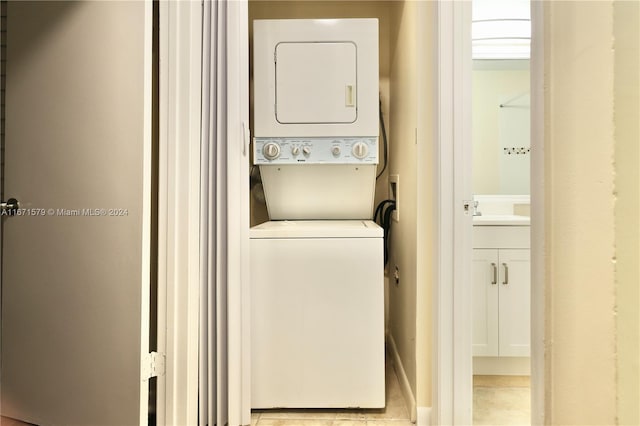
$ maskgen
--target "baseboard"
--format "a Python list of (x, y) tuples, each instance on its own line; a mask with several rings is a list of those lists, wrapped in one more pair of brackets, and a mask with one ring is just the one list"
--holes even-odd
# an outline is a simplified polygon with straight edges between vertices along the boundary
[(387, 340), (390, 352), (393, 359), (395, 372), (398, 379), (402, 394), (409, 408), (410, 419), (415, 424), (417, 420), (417, 414), (416, 399), (412, 392), (411, 387), (398, 352), (395, 342), (391, 333), (387, 334)]
[(473, 357), (473, 375), (530, 375), (531, 370), (530, 365), (530, 358), (526, 357)]
[(431, 417), (432, 407), (417, 407), (417, 419), (416, 426), (430, 426), (431, 424)]

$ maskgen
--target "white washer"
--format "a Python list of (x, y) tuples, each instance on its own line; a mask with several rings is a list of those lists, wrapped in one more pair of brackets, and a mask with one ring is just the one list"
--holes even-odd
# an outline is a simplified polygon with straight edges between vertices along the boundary
[(384, 294), (383, 285), (383, 230), (373, 221), (272, 221), (251, 228), (251, 314), (252, 408), (382, 408), (385, 404)]

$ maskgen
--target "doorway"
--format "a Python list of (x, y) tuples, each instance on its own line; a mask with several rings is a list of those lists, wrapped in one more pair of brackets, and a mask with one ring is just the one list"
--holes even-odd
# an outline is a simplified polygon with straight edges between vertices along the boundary
[(472, 188), (474, 196), (472, 227), (471, 305), (472, 369), (473, 398), (472, 417), (474, 425), (500, 424), (505, 425), (530, 424), (530, 291), (531, 286), (530, 261), (530, 47), (531, 24), (529, 0), (504, 2), (496, 0), (473, 0), (472, 5), (471, 27), (472, 91)]
[[(436, 156), (437, 190), (441, 197), (434, 221), (440, 235), (436, 245), (439, 256), (435, 273), (434, 306), (434, 394), (432, 424), (471, 424), (473, 417), (473, 371), (471, 319), (472, 305), (471, 270), (473, 215), (473, 198), (471, 173), (472, 115), (470, 104), (472, 89), (472, 37), (471, 33), (472, 11), (470, 2), (453, 3), (439, 2), (437, 16), (439, 61), (438, 66), (438, 84), (440, 89), (438, 103), (438, 151)], [(543, 241), (542, 164), (542, 80), (543, 74), (542, 3), (531, 2), (532, 39), (531, 56), (531, 219), (530, 237), (531, 261), (531, 315), (531, 423), (536, 424), (543, 420), (543, 334), (544, 296), (542, 266)], [(503, 267), (500, 261), (494, 261), (496, 267)]]

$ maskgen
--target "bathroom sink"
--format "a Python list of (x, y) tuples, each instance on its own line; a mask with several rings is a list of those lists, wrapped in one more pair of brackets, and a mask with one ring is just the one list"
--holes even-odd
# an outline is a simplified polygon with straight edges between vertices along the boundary
[(510, 215), (496, 215), (486, 214), (488, 215), (474, 216), (473, 219), (473, 226), (526, 226), (530, 225), (530, 217), (526, 216)]

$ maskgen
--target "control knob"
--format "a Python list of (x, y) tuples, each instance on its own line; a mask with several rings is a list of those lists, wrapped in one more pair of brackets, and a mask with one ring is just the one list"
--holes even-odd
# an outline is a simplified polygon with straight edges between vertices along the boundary
[(302, 149), (304, 155), (307, 156), (309, 156), (311, 152), (311, 151), (310, 147), (306, 146)]
[(341, 150), (340, 146), (333, 146), (331, 150), (332, 154), (336, 157), (340, 156)]
[(298, 146), (294, 146), (291, 148), (291, 152), (294, 157), (300, 154), (300, 148)]
[(280, 155), (280, 147), (277, 143), (273, 142), (269, 142), (263, 146), (263, 150), (262, 151), (265, 158), (269, 160), (273, 160), (277, 159)]
[(368, 152), (369, 148), (367, 144), (363, 142), (357, 142), (353, 145), (352, 150), (352, 152), (353, 156), (359, 159), (364, 159), (368, 154)]

